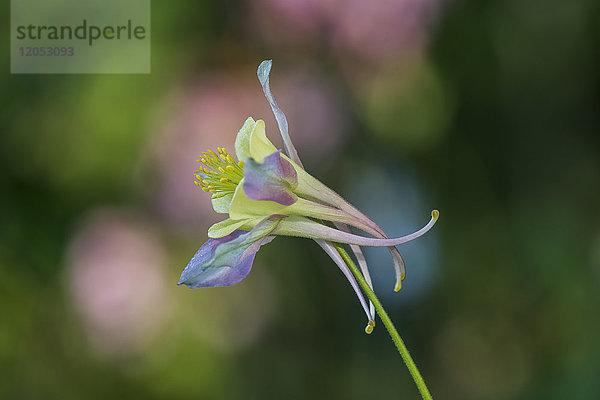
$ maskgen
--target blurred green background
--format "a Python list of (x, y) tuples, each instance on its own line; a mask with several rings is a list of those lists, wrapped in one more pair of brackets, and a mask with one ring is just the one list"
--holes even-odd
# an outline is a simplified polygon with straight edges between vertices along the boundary
[[(258, 253), (252, 274), (236, 287), (196, 290), (175, 286), (184, 265), (206, 239), (206, 228), (221, 218), (212, 212), (206, 195), (192, 184), (199, 152), (222, 145), (231, 150), (235, 134), (248, 115), (265, 119), (269, 136), (278, 144), (276, 126), (254, 73), (261, 60), (273, 58), (272, 88), (289, 119), (291, 133), (308, 170), (352, 201), (391, 235), (410, 233), (426, 222), (431, 209), (438, 208), (442, 215), (433, 232), (400, 248), (409, 269), (402, 291), (394, 295), (392, 262), (382, 248), (366, 252), (378, 292), (437, 399), (600, 399), (600, 225), (599, 2), (590, 0), (548, 1), (401, 0), (375, 3), (362, 0), (258, 0), (252, 1), (152, 2), (152, 73), (148, 75), (10, 75), (8, 29), (3, 29), (0, 117), (0, 399), (314, 399), (419, 398), (415, 386), (381, 323), (370, 337), (364, 334), (365, 317), (350, 287), (328, 257), (310, 240), (279, 238)], [(3, 4), (2, 20), (8, 28), (9, 4)]]

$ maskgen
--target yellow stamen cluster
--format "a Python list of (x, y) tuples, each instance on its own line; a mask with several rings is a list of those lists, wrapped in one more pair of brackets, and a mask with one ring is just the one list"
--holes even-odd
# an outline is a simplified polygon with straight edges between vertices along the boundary
[(243, 177), (243, 171), (244, 161), (237, 162), (224, 148), (217, 148), (217, 154), (210, 150), (202, 153), (202, 157), (197, 161), (203, 163), (195, 173), (196, 180), (194, 183), (205, 191), (213, 194), (212, 198), (218, 198), (234, 192), (237, 186)]

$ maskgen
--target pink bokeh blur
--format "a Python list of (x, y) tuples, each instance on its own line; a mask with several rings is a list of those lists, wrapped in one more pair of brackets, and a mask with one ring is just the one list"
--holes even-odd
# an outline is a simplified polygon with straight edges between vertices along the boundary
[(67, 262), (71, 296), (92, 345), (101, 355), (119, 357), (134, 354), (142, 350), (149, 342), (165, 320), (168, 299), (166, 287), (167, 281), (164, 273), (165, 265), (165, 257), (162, 244), (156, 234), (145, 225), (138, 222), (133, 218), (119, 211), (105, 209), (95, 211), (86, 217), (74, 234), (68, 249)]
[(374, 62), (381, 63), (387, 60), (401, 57), (406, 53), (420, 52), (426, 44), (429, 29), (439, 10), (443, 0), (386, 0), (375, 3), (358, 0), (327, 0), (323, 1), (311, 0), (259, 0), (251, 3), (251, 17), (247, 31), (257, 34), (266, 42), (279, 47), (292, 46), (298, 50), (304, 48), (327, 49), (336, 54), (361, 58)]

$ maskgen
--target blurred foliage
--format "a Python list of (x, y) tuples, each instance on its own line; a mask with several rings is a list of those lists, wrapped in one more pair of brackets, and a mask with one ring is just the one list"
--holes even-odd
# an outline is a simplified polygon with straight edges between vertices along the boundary
[[(333, 9), (319, 8), (312, 0), (250, 2), (152, 2), (152, 73), (148, 75), (10, 75), (7, 29), (3, 31), (0, 124), (0, 399), (200, 398), (204, 399), (417, 398), (416, 389), (382, 326), (365, 337), (361, 311), (347, 283), (327, 257), (309, 241), (279, 238), (259, 253), (252, 275), (235, 288), (191, 291), (174, 286), (182, 267), (204, 239), (209, 221), (182, 229), (159, 209), (156, 200), (166, 166), (156, 159), (156, 147), (178, 138), (165, 133), (179, 111), (174, 100), (200, 80), (212, 82), (218, 74), (246, 86), (262, 58), (275, 59), (272, 86), (276, 95), (286, 72), (300, 67), (318, 71), (347, 129), (324, 158), (307, 167), (363, 209), (389, 193), (361, 183), (365, 170), (392, 179), (398, 169), (411, 176), (393, 183), (393, 192), (413, 195), (423, 203), (413, 210), (411, 201), (397, 205), (426, 218), (428, 209), (439, 208), (442, 215), (433, 235), (422, 238), (425, 247), (409, 251), (406, 291), (411, 290), (411, 265), (420, 252), (434, 253), (431, 279), (413, 295), (382, 296), (436, 399), (600, 399), (600, 294), (600, 220), (599, 7), (598, 1), (429, 1), (426, 14), (402, 41), (392, 42), (399, 32), (388, 32), (384, 56), (349, 45), (337, 23), (353, 15), (341, 2), (327, 2)], [(111, 351), (112, 341), (74, 295), (78, 262), (72, 254), (74, 244), (97, 210), (108, 208), (138, 229), (151, 226), (167, 260), (154, 266), (164, 278), (162, 296), (156, 300), (156, 329)], [(108, 314), (143, 296), (144, 276), (131, 276), (122, 283), (130, 297), (105, 306)], [(379, 222), (406, 232), (419, 225), (420, 216), (395, 215), (391, 210)], [(100, 265), (118, 257), (92, 241), (99, 249)], [(293, 137), (303, 118), (311, 121), (311, 109), (290, 123)], [(390, 265), (372, 265), (381, 277), (392, 276)], [(180, 171), (182, 185), (192, 185), (191, 171)], [(117, 326), (129, 330), (139, 316), (133, 315)], [(252, 110), (229, 110), (242, 121)], [(271, 115), (256, 115), (268, 121), (271, 137), (275, 132)], [(407, 14), (419, 2), (401, 1)], [(293, 92), (281, 106), (293, 110)], [(213, 136), (233, 137), (234, 132), (212, 132)], [(2, 15), (7, 27), (9, 14), (6, 3)], [(392, 285), (380, 284), (375, 291), (388, 291)], [(205, 148), (189, 148), (191, 158)], [(375, 2), (364, 7), (385, 7)]]

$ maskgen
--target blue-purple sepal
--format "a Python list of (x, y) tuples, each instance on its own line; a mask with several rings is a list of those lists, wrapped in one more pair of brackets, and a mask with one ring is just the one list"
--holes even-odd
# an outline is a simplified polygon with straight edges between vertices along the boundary
[(250, 231), (237, 230), (226, 236), (216, 239), (209, 239), (200, 248), (192, 258), (183, 271), (178, 285), (185, 284), (190, 288), (230, 286), (238, 283), (246, 277), (250, 272), (255, 255), (261, 246), (270, 242), (275, 236), (268, 236), (277, 226), (283, 216), (273, 215), (264, 219)]
[(293, 193), (293, 189), (297, 186), (298, 182), (297, 172), (292, 164), (281, 156), (280, 151), (277, 151), (265, 157), (262, 164), (252, 159), (247, 160), (244, 167), (244, 184), (243, 188), (246, 195), (249, 199), (257, 201), (272, 201), (287, 206), (294, 204), (298, 199), (297, 195)]

